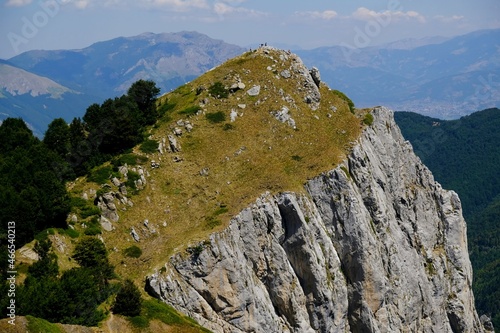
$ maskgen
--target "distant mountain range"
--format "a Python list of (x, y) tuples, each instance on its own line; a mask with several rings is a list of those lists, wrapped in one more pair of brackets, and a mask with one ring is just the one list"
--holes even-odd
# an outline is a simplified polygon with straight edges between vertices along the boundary
[(308, 66), (315, 66), (320, 69), (323, 80), (336, 89), (343, 91), (360, 107), (368, 107), (376, 105), (385, 105), (395, 110), (410, 111), (443, 119), (455, 119), (478, 110), (500, 105), (500, 29), (479, 31), (450, 39), (432, 38), (417, 40), (408, 40), (381, 46), (354, 50), (339, 46), (325, 47), (307, 51), (303, 50), (297, 52)]
[[(90, 104), (123, 94), (131, 84), (139, 79), (150, 79), (155, 81), (163, 94), (195, 78), (228, 59), (245, 51), (242, 47), (215, 40), (196, 32), (180, 32), (159, 34), (147, 33), (132, 37), (123, 37), (97, 43), (81, 50), (29, 51), (0, 63), (0, 120), (10, 116), (21, 117), (27, 122), (38, 136), (42, 136), (49, 122), (54, 118), (62, 117), (69, 121), (74, 117), (81, 116)], [(480, 31), (449, 39), (441, 37), (403, 40), (381, 46), (352, 50), (337, 46), (295, 51), (309, 67), (314, 66), (320, 68), (322, 79), (330, 86), (347, 94), (358, 107), (384, 105), (397, 110), (411, 111), (443, 119), (457, 118), (477, 110), (500, 105), (500, 29)]]
[[(205, 35), (195, 32), (180, 32), (160, 34), (146, 33), (129, 38), (122, 37), (103, 42), (99, 42), (81, 50), (30, 51), (23, 53), (0, 64), (0, 95), (5, 98), (0, 98), (0, 119), (10, 116), (21, 116), (32, 128), (37, 135), (41, 136), (52, 119), (62, 117), (69, 121), (76, 116), (82, 116), (89, 104), (124, 94), (132, 83), (140, 79), (154, 80), (163, 94), (195, 78), (228, 59), (243, 52), (243, 48), (212, 39)], [(4, 77), (4, 71), (10, 74)]]

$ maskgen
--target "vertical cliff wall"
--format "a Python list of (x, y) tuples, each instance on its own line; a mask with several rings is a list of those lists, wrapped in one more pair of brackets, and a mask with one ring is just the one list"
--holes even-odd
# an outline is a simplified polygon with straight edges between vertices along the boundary
[(148, 277), (146, 287), (149, 292), (194, 318), (201, 324), (215, 332), (351, 332), (484, 332), (474, 308), (474, 299), (471, 288), (472, 272), (467, 250), (466, 225), (462, 215), (460, 201), (456, 193), (442, 189), (404, 140), (393, 119), (392, 110), (378, 108), (372, 111), (374, 122), (365, 131), (342, 165), (307, 182), (305, 193), (264, 194), (252, 205), (233, 218), (225, 231), (214, 234), (204, 243), (192, 248), (189, 255), (178, 255), (166, 260), (166, 271)]

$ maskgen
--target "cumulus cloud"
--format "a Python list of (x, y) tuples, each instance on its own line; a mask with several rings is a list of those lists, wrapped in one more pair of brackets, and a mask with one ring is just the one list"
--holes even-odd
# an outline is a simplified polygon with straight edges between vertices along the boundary
[(90, 2), (89, 0), (76, 0), (78, 1), (73, 1), (74, 6), (79, 9), (86, 9), (88, 6)]
[(426, 20), (424, 16), (415, 11), (393, 11), (387, 10), (378, 12), (368, 9), (364, 7), (359, 7), (352, 15), (352, 17), (359, 20), (368, 21), (374, 19), (380, 19), (385, 20), (389, 19), (400, 20), (415, 20), (425, 24)]
[(32, 2), (32, 0), (8, 0), (6, 4), (4, 5), (11, 7), (19, 7), (31, 4)]
[(335, 18), (339, 15), (336, 11), (330, 10), (327, 10), (323, 11), (316, 11), (296, 12), (295, 14), (296, 16), (311, 19), (315, 19), (330, 20)]
[(434, 16), (434, 19), (444, 23), (450, 23), (464, 21), (465, 17), (463, 16), (456, 15), (450, 16), (436, 15), (438, 16)]
[(190, 10), (191, 9), (205, 9), (210, 8), (206, 0), (140, 0), (139, 2), (149, 7), (157, 7), (162, 8), (162, 7), (181, 12)]
[[(223, 2), (216, 2), (213, 7), (215, 14), (222, 16), (236, 14), (244, 14), (248, 16), (265, 16), (266, 14), (262, 12), (251, 9), (240, 7), (231, 6)], [(227, 0), (224, 2), (243, 2), (240, 0), (241, 1), (235, 0)]]

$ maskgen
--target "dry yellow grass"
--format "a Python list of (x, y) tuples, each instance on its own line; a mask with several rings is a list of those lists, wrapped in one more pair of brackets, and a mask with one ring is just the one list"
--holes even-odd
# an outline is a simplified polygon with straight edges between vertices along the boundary
[[(278, 74), (292, 65), (292, 56), (287, 60), (280, 60), (281, 51), (271, 50), (267, 55), (261, 50), (248, 52), (212, 70), (195, 80), (160, 98), (160, 105), (168, 104), (172, 106), (166, 115), (151, 131), (151, 136), (159, 141), (167, 137), (180, 119), (188, 120), (195, 126), (191, 133), (184, 132), (182, 136), (177, 138), (182, 148), (180, 153), (150, 154), (149, 159), (160, 162), (160, 169), (147, 168), (150, 174), (146, 188), (133, 197), (134, 206), (120, 213), (120, 221), (114, 224), (117, 230), (103, 233), (103, 238), (111, 252), (110, 257), (120, 275), (134, 279), (140, 283), (146, 275), (162, 267), (171, 255), (206, 239), (211, 233), (222, 230), (226, 227), (231, 217), (238, 213), (266, 191), (272, 192), (291, 191), (304, 192), (303, 185), (308, 179), (333, 168), (342, 160), (361, 131), (360, 119), (350, 112), (346, 102), (333, 93), (326, 85), (321, 85), (321, 105), (315, 112), (304, 101), (304, 91), (299, 91), (296, 77), (286, 79)], [(216, 82), (222, 82), (227, 88), (236, 82), (237, 76), (246, 85), (245, 89), (234, 92), (224, 99), (218, 99), (210, 96), (206, 89)], [(297, 126), (297, 130), (279, 121), (270, 113), (279, 110), (286, 105)], [(132, 245), (138, 245), (144, 254), (138, 259), (125, 257), (122, 250)], [(201, 100), (209, 100), (200, 114), (189, 116), (180, 113), (183, 109), (200, 105)], [(223, 112), (227, 120), (221, 123), (211, 123), (206, 117), (207, 113)], [(145, 218), (159, 231), (154, 235), (142, 231)], [(261, 85), (260, 96), (252, 97), (245, 92), (254, 85)], [(132, 226), (143, 236), (139, 243), (135, 243), (129, 235)], [(72, 189), (77, 193), (90, 187), (82, 178)], [(233, 109), (240, 114), (234, 122), (230, 123), (230, 113)], [(284, 100), (280, 89), (295, 102), (291, 103)], [(208, 168), (208, 175), (200, 176), (200, 170)], [(173, 156), (181, 156), (182, 162), (174, 162)], [(238, 104), (246, 104), (244, 109)]]

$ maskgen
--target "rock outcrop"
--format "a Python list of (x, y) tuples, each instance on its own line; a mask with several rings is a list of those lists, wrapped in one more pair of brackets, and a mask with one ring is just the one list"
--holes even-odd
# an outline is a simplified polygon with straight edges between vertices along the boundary
[(213, 234), (209, 240), (192, 248), (189, 255), (176, 255), (166, 263), (164, 272), (147, 277), (147, 291), (192, 317), (214, 332), (410, 332), (485, 332), (474, 307), (474, 297), (471, 290), (472, 272), (467, 250), (466, 225), (462, 215), (460, 200), (455, 192), (442, 189), (430, 172), (413, 152), (411, 145), (403, 139), (390, 110), (379, 107), (372, 111), (374, 123), (366, 128), (346, 160), (338, 167), (307, 182), (304, 193), (265, 194), (231, 220), (230, 225), (222, 232)]

